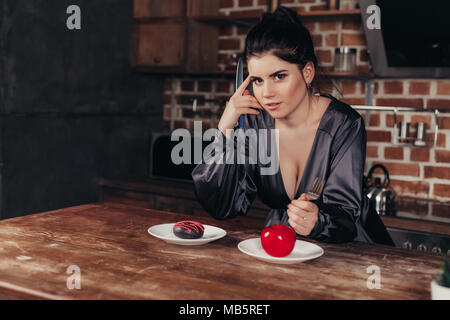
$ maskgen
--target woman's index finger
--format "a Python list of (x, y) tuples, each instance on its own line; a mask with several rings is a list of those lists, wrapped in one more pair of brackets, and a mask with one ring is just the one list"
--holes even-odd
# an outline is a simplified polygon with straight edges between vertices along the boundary
[(244, 95), (245, 90), (248, 86), (250, 82), (251, 78), (249, 74), (247, 77), (239, 87), (236, 91), (239, 95)]

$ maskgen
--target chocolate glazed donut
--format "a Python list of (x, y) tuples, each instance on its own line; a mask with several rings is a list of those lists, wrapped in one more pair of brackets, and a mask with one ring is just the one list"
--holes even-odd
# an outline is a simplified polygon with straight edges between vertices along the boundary
[(198, 222), (194, 221), (182, 221), (175, 223), (173, 227), (173, 231), (176, 236), (183, 239), (197, 239), (202, 237), (204, 232), (204, 226)]

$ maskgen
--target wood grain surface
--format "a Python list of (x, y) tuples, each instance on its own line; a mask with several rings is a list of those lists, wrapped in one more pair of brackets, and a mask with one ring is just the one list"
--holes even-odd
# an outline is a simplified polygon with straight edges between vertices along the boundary
[[(7, 299), (232, 299), (430, 299), (430, 281), (435, 278), (442, 262), (440, 255), (378, 245), (370, 245), (361, 243), (329, 244), (306, 240), (320, 245), (325, 251), (324, 255), (316, 259), (292, 265), (282, 265), (267, 263), (241, 253), (236, 247), (240, 241), (259, 236), (261, 229), (244, 226), (237, 220), (220, 221), (207, 217), (199, 217), (196, 221), (224, 228), (228, 232), (224, 238), (202, 246), (180, 246), (167, 243), (148, 234), (147, 229), (151, 226), (163, 223), (172, 223), (185, 219), (192, 219), (192, 216), (105, 202), (74, 207), (0, 221), (0, 298)], [(78, 266), (80, 270), (80, 289), (69, 289), (66, 282), (73, 274), (66, 273), (69, 266)], [(376, 266), (380, 269), (381, 289), (371, 289), (367, 288), (367, 280), (374, 274), (367, 271), (370, 266)]]

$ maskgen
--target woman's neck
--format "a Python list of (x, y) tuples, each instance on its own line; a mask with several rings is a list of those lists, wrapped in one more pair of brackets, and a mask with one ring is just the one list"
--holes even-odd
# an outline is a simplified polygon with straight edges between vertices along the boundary
[(317, 109), (319, 97), (311, 95), (306, 95), (305, 98), (292, 113), (283, 118), (275, 119), (276, 124), (276, 128), (292, 131), (296, 131), (314, 124), (317, 117)]

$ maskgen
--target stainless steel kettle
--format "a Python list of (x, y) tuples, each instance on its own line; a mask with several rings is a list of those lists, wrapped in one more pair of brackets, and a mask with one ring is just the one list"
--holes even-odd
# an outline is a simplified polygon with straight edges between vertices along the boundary
[[(388, 184), (390, 183), (388, 169), (387, 171), (386, 167), (380, 164), (375, 164), (369, 171), (367, 176), (365, 180), (365, 196), (367, 196), (372, 207), (374, 207), (379, 215), (385, 215), (392, 216), (396, 215), (397, 211), (395, 205), (395, 201), (396, 193), (392, 187)], [(372, 178), (372, 175), (377, 168), (381, 168), (384, 172), (384, 180), (383, 183), (379, 177)]]

